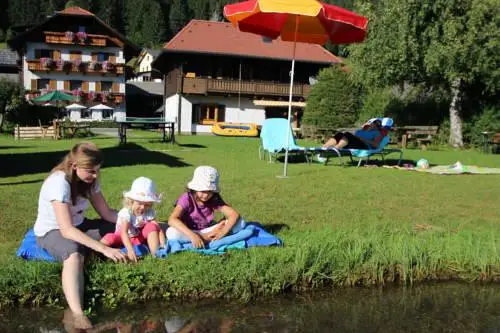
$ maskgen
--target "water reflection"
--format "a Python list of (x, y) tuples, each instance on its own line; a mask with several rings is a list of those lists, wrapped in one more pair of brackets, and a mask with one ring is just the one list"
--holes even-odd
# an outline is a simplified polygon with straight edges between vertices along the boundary
[[(195, 304), (175, 304), (167, 302), (149, 306), (128, 307), (107, 313), (103, 311), (92, 321), (97, 324), (93, 329), (85, 332), (140, 333), (152, 332), (173, 333), (185, 333), (274, 332), (281, 333), (304, 332), (471, 332), (500, 333), (500, 285), (491, 285), (439, 284), (407, 288), (371, 289), (355, 289), (287, 296), (264, 301), (256, 301), (250, 304), (228, 304), (224, 301), (214, 302), (199, 302)], [(35, 332), (39, 333), (84, 332), (63, 324), (60, 320), (61, 312), (39, 309), (0, 313), (0, 332)]]

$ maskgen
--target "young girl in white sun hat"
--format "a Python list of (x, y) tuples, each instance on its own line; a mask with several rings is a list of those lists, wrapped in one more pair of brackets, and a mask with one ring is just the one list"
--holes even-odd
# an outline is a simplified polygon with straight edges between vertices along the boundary
[(101, 240), (104, 245), (119, 247), (124, 245), (130, 260), (137, 262), (137, 258), (134, 250), (133, 245), (147, 244), (153, 256), (154, 256), (159, 247), (165, 247), (165, 237), (155, 217), (155, 210), (152, 208), (153, 204), (161, 201), (161, 196), (156, 193), (156, 187), (154, 183), (151, 179), (144, 177), (140, 177), (135, 179), (129, 191), (124, 192), (123, 208), (119, 211), (115, 232), (106, 234)]
[[(245, 227), (245, 223), (238, 212), (224, 201), (219, 193), (219, 174), (217, 170), (210, 166), (201, 166), (196, 168), (192, 179), (187, 185), (188, 191), (182, 194), (178, 199), (175, 207), (169, 218), (168, 223), (170, 227), (167, 230), (166, 235), (168, 240), (178, 240), (191, 241), (193, 247), (198, 248), (204, 247), (206, 243), (220, 239), (225, 236), (239, 231)], [(215, 212), (219, 211), (226, 217), (219, 222), (214, 224)]]

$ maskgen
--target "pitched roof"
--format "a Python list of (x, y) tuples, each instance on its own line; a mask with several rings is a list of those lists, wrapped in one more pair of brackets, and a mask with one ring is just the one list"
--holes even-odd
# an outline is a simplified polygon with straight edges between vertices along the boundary
[(156, 57), (160, 54), (162, 50), (157, 49), (153, 49), (147, 48), (146, 51), (154, 57)]
[[(254, 34), (242, 32), (227, 22), (216, 22), (200, 20), (191, 20), (180, 32), (164, 45), (164, 50), (169, 51), (181, 51), (201, 53), (232, 55), (240, 56), (292, 60), (293, 43), (284, 41), (279, 39), (268, 42), (264, 41), (261, 36)], [(296, 52), (296, 60), (305, 62), (328, 63), (341, 63), (341, 59), (332, 54), (320, 45), (301, 43), (297, 43)]]
[(17, 53), (9, 50), (7, 49), (0, 49), (0, 65), (7, 66), (16, 66), (17, 64)]
[(68, 7), (61, 11), (56, 12), (60, 14), (74, 15), (93, 16), (94, 16), (94, 14), (88, 11), (76, 6), (72, 6), (74, 7)]
[(92, 13), (77, 6), (67, 8), (61, 11), (56, 12), (46, 20), (40, 24), (37, 25), (28, 30), (18, 34), (12, 39), (6, 42), (13, 49), (17, 49), (21, 48), (23, 43), (30, 38), (31, 35), (38, 33), (46, 27), (55, 24), (59, 24), (57, 20), (63, 17), (70, 20), (74, 17), (79, 17), (83, 20), (92, 22), (92, 21), (96, 22), (107, 30), (112, 35), (124, 43), (134, 54), (138, 54), (140, 52), (140, 48), (119, 32), (108, 25), (108, 24)]

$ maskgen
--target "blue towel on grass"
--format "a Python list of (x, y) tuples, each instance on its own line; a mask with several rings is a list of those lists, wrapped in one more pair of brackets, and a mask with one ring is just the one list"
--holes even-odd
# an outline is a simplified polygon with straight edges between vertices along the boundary
[(161, 249), (155, 254), (159, 257), (165, 257), (170, 254), (185, 251), (189, 251), (211, 255), (220, 255), (230, 249), (239, 249), (258, 246), (282, 246), (283, 244), (281, 240), (273, 235), (264, 230), (261, 224), (256, 222), (247, 222), (246, 227), (237, 233), (227, 236), (219, 240), (209, 243), (207, 247), (202, 249), (197, 249), (193, 247), (190, 241), (185, 241), (171, 240), (167, 242), (167, 246), (165, 249)]
[[(190, 241), (168, 241), (166, 247), (158, 250), (156, 254), (159, 257), (165, 257), (169, 254), (185, 251), (192, 251), (204, 254), (213, 255), (219, 255), (224, 253), (230, 249), (241, 249), (258, 246), (282, 246), (283, 244), (281, 240), (263, 229), (262, 225), (256, 222), (247, 222), (246, 227), (237, 233), (225, 237), (219, 240), (209, 243), (207, 247), (203, 249), (194, 249)], [(39, 247), (36, 241), (36, 236), (31, 228), (26, 234), (16, 254), (19, 257), (29, 260), (35, 260), (56, 261), (47, 251)], [(148, 247), (144, 245), (133, 246), (137, 256), (143, 256), (149, 253)], [(122, 248), (122, 252), (126, 253), (126, 249)]]

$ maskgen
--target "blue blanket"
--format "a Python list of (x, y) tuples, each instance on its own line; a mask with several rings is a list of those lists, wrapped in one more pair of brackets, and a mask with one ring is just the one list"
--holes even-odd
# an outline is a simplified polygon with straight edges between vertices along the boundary
[[(167, 246), (157, 251), (157, 257), (165, 257), (170, 254), (185, 251), (192, 251), (205, 254), (214, 255), (221, 254), (230, 249), (240, 249), (257, 246), (279, 246), (283, 245), (281, 240), (263, 229), (262, 225), (256, 222), (248, 222), (245, 228), (237, 233), (225, 237), (219, 240), (209, 243), (207, 247), (203, 249), (195, 249), (190, 242), (175, 241), (171, 240), (167, 242)], [(26, 234), (16, 254), (19, 257), (29, 260), (35, 260), (56, 261), (48, 252), (38, 246), (36, 242), (36, 236), (31, 228)], [(149, 253), (148, 249), (145, 245), (134, 246), (135, 251), (138, 256), (142, 256)], [(122, 251), (127, 252), (123, 247)]]
[(171, 240), (167, 242), (167, 248), (158, 250), (157, 256), (162, 257), (166, 257), (167, 255), (183, 251), (191, 251), (206, 254), (221, 254), (230, 249), (239, 249), (258, 246), (279, 246), (283, 245), (281, 240), (263, 229), (262, 225), (256, 222), (247, 222), (246, 227), (237, 233), (225, 237), (220, 240), (209, 243), (207, 247), (202, 249), (194, 249), (190, 241), (183, 241)]

